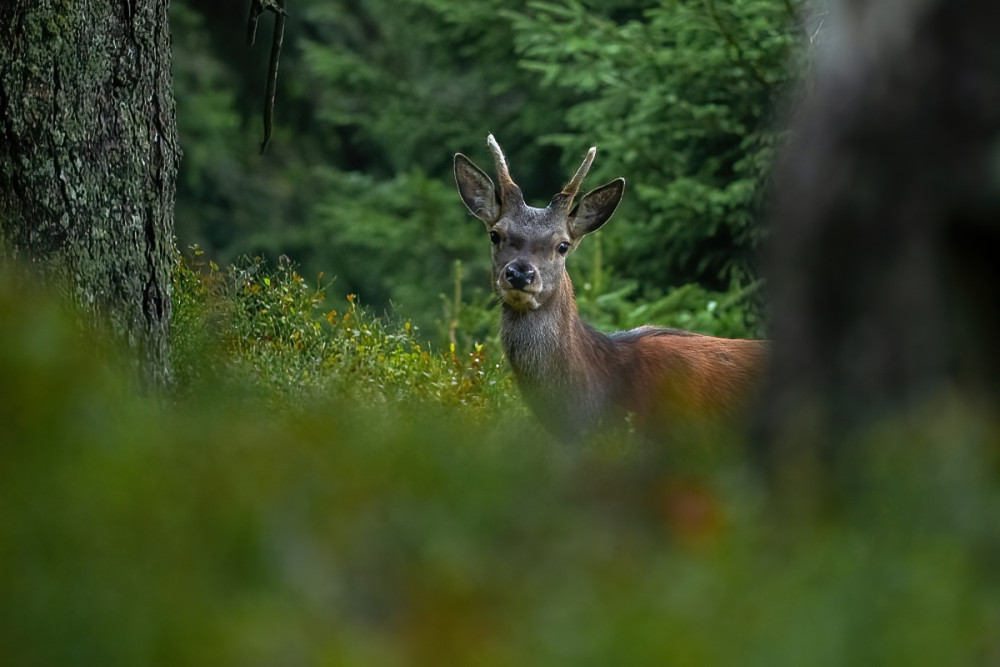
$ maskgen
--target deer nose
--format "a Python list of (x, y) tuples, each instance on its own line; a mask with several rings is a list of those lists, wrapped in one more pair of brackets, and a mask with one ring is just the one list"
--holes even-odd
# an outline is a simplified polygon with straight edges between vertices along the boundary
[(505, 270), (505, 279), (515, 290), (522, 290), (527, 286), (534, 282), (536, 271), (529, 265), (516, 262), (508, 265)]

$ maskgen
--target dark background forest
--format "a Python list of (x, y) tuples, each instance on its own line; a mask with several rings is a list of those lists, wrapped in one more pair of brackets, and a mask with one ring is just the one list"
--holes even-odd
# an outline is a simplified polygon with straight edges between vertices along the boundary
[[(292, 257), (307, 277), (323, 272), (332, 294), (358, 293), (363, 303), (414, 321), (428, 340), (441, 343), (445, 328), (459, 316), (465, 336), (481, 340), (489, 334), (487, 252), (483, 231), (457, 202), (450, 159), (458, 151), (484, 162), (486, 134), (493, 132), (502, 142), (530, 202), (541, 204), (559, 189), (590, 145), (600, 148), (590, 186), (625, 175), (628, 194), (613, 224), (586, 244), (571, 264), (586, 316), (606, 327), (629, 327), (653, 320), (730, 336), (762, 334), (753, 254), (763, 234), (760, 216), (772, 154), (779, 137), (776, 108), (797, 68), (796, 47), (817, 21), (817, 8), (776, 1), (731, 3), (579, 2), (297, 2), (291, 6), (278, 81), (275, 133), (266, 155), (258, 155), (270, 33), (264, 18), (255, 49), (248, 49), (239, 25), (245, 4), (234, 0), (214, 3), (173, 2), (175, 83), (183, 157), (175, 227), (181, 245), (197, 244), (218, 262), (231, 262), (243, 254)], [(460, 280), (463, 301), (473, 307), (456, 313), (455, 282)]]

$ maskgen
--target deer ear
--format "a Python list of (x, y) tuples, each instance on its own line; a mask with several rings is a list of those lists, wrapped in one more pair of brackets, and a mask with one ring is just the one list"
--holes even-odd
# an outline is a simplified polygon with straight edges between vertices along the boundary
[(489, 176), (463, 154), (457, 153), (454, 157), (454, 170), (455, 178), (460, 195), (468, 210), (475, 216), (488, 225), (495, 223), (500, 216), (501, 205), (496, 188)]
[(573, 236), (578, 238), (597, 230), (612, 216), (623, 196), (625, 182), (624, 178), (618, 178), (587, 193), (571, 213), (569, 220), (570, 231)]

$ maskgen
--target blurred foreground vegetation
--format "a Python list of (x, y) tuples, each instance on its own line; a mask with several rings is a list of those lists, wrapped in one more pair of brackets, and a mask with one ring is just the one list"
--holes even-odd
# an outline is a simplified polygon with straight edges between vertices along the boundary
[(668, 450), (619, 438), (568, 451), (537, 429), (515, 397), (492, 348), (470, 354), (429, 353), (414, 339), (407, 322), (379, 321), (356, 302), (337, 312), (325, 311), (319, 288), (290, 267), (247, 262), (222, 269), (193, 256), (178, 265), (175, 289), (176, 394), (140, 396), (101, 331), (84, 332), (64, 303), (7, 274), (0, 286), (0, 602), (0, 649), (4, 664), (545, 665), (561, 664), (922, 665), (992, 664), (1000, 660), (1000, 549), (996, 433), (944, 398), (923, 415), (860, 435), (851, 484), (832, 504), (809, 493), (822, 471), (802, 468), (798, 494), (769, 495), (741, 442), (691, 439)]

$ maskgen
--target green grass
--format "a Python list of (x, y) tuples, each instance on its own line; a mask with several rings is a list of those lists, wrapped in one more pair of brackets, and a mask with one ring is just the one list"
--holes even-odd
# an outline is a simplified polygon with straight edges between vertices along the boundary
[(861, 472), (837, 505), (824, 505), (805, 495), (766, 494), (739, 442), (677, 442), (669, 455), (650, 446), (611, 437), (574, 450), (554, 442), (526, 415), (494, 349), (428, 351), (405, 324), (379, 320), (353, 302), (331, 313), (321, 288), (301, 279), (291, 266), (179, 267), (175, 294), (177, 389), (172, 396), (140, 396), (113, 350), (79, 328), (60, 301), (3, 280), (0, 289), (0, 652), (4, 664), (325, 665), (988, 665), (1000, 661), (1000, 488), (997, 483), (996, 432), (947, 399), (925, 415), (886, 424), (859, 446)]

